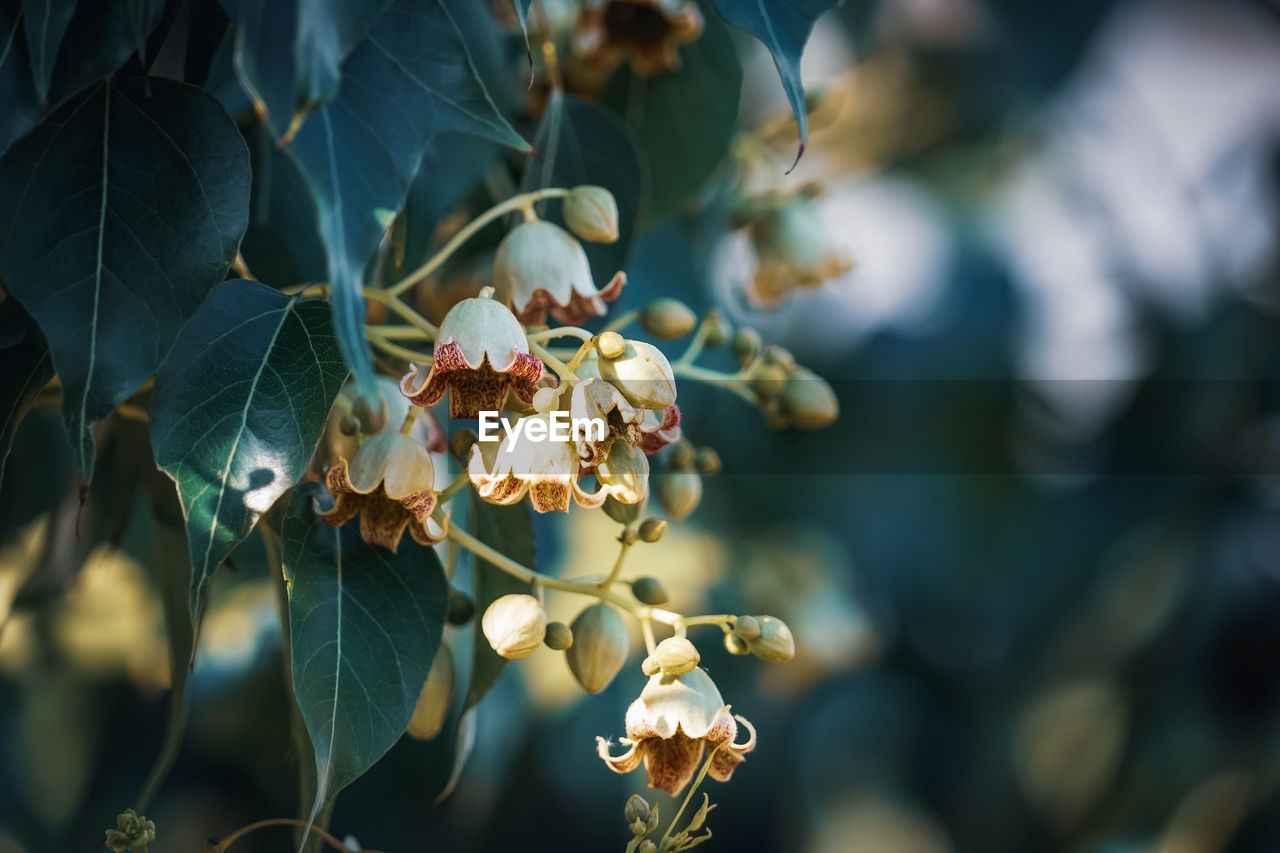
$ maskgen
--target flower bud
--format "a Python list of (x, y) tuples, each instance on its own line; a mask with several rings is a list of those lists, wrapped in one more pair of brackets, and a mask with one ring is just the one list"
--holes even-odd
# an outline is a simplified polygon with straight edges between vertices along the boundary
[(724, 345), (729, 339), (732, 334), (732, 328), (730, 322), (718, 311), (711, 311), (704, 320), (707, 331), (704, 340), (704, 345), (709, 348), (717, 348)]
[(676, 400), (676, 389), (673, 371), (666, 357), (656, 346), (640, 341), (631, 340), (625, 342), (625, 349), (617, 356), (600, 360), (598, 366), (601, 377), (615, 386), (633, 406), (660, 411), (674, 404)]
[(696, 315), (688, 306), (678, 300), (670, 298), (662, 298), (652, 302), (641, 311), (640, 320), (643, 328), (659, 340), (671, 340), (681, 337), (691, 331), (696, 323)]
[(656, 543), (661, 539), (667, 528), (668, 524), (667, 520), (656, 518), (650, 518), (642, 522), (639, 528), (638, 533), (640, 539), (648, 543)]
[(657, 845), (650, 839), (644, 839), (637, 848), (636, 853), (657, 853)]
[(546, 413), (556, 408), (559, 398), (559, 389), (548, 387), (542, 387), (534, 394), (531, 403), (532, 407), (539, 413)]
[(566, 653), (566, 660), (575, 678), (587, 693), (598, 693), (610, 683), (626, 661), (629, 647), (629, 637), (621, 617), (615, 609), (602, 601), (586, 608), (577, 615), (570, 626), (574, 636), (574, 643)]
[(630, 504), (624, 503), (609, 495), (603, 503), (603, 510), (607, 516), (620, 524), (627, 524), (634, 523), (640, 516), (644, 508), (644, 502)]
[(562, 211), (566, 225), (581, 239), (602, 243), (613, 243), (619, 238), (618, 211), (615, 197), (606, 188), (590, 185), (582, 185), (573, 188), (564, 199)]
[(456, 678), (455, 666), (450, 648), (442, 643), (435, 656), (406, 730), (411, 737), (420, 740), (429, 740), (438, 735), (446, 720), (453, 696)]
[(747, 642), (734, 632), (724, 634), (724, 644), (725, 648), (730, 654), (742, 656), (750, 654), (750, 650)]
[(765, 349), (763, 356), (763, 360), (767, 363), (779, 366), (789, 371), (794, 369), (796, 365), (795, 359), (791, 352), (783, 347), (776, 345), (771, 345)]
[(669, 601), (668, 593), (658, 579), (650, 576), (644, 576), (634, 580), (631, 585), (632, 593), (637, 600), (644, 604), (652, 606), (659, 606), (665, 604)]
[(367, 434), (377, 434), (386, 423), (386, 404), (379, 394), (377, 408), (374, 408), (364, 395), (359, 395), (352, 403), (352, 414), (359, 422)]
[(360, 421), (352, 414), (347, 414), (342, 416), (339, 422), (339, 430), (343, 436), (349, 437), (358, 434), (360, 427)]
[(742, 616), (736, 616), (734, 624), (734, 632), (743, 639), (749, 641), (760, 637), (761, 633), (761, 628), (758, 621), (754, 617), (747, 615)]
[(702, 494), (702, 483), (699, 475), (691, 471), (674, 471), (659, 475), (656, 489), (659, 501), (666, 512), (672, 517), (678, 520), (685, 518), (697, 508)]
[(649, 804), (644, 798), (636, 794), (632, 794), (628, 799), (624, 807), (624, 814), (625, 818), (629, 824), (638, 821), (642, 824), (647, 823), (651, 813), (651, 809)]
[(473, 599), (467, 594), (450, 587), (447, 604), (447, 620), (449, 624), (457, 626), (467, 623), (474, 614), (475, 604)]
[(732, 352), (743, 367), (754, 359), (760, 350), (762, 343), (760, 335), (756, 330), (749, 327), (743, 327), (735, 334), (731, 344)]
[(574, 639), (572, 629), (562, 622), (554, 621), (547, 624), (544, 640), (545, 645), (554, 650), (562, 651), (568, 649), (573, 645)]
[(661, 672), (668, 676), (676, 676), (685, 674), (696, 668), (700, 660), (700, 656), (693, 644), (685, 637), (670, 637), (659, 643), (652, 656), (656, 661)]
[(751, 653), (764, 660), (773, 661), (784, 661), (792, 659), (795, 653), (795, 645), (791, 631), (783, 621), (771, 616), (756, 617), (761, 633), (758, 637), (748, 642)]
[(525, 594), (507, 594), (493, 601), (486, 610), (482, 620), (482, 630), (491, 647), (501, 656), (508, 659), (520, 659), (528, 656), (542, 643), (547, 621), (545, 611), (535, 597)]
[(660, 667), (655, 657), (651, 655), (645, 657), (641, 664), (642, 673), (646, 676), (652, 676), (660, 673)]
[(467, 459), (471, 448), (478, 440), (476, 432), (470, 429), (459, 429), (451, 436), (449, 445), (451, 453), (457, 458), (463, 460)]
[(768, 363), (762, 363), (751, 371), (750, 378), (752, 388), (761, 400), (767, 401), (776, 398), (784, 392), (787, 386), (787, 374), (785, 369), (779, 365)]
[(826, 381), (806, 369), (799, 368), (787, 379), (782, 397), (783, 408), (793, 426), (803, 429), (821, 429), (829, 426), (838, 418), (839, 404), (831, 387)]
[(715, 450), (708, 447), (697, 449), (694, 462), (694, 466), (697, 471), (702, 474), (712, 474), (719, 473), (722, 468), (721, 460)]
[(600, 334), (597, 340), (597, 349), (605, 359), (616, 359), (626, 351), (626, 341), (617, 331), (607, 331)]
[(674, 470), (685, 470), (694, 466), (696, 458), (696, 450), (688, 441), (681, 441), (674, 446), (667, 457), (670, 468)]

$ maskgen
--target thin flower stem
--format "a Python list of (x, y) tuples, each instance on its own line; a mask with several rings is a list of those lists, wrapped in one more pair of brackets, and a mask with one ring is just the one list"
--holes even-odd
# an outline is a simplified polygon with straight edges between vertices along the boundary
[(640, 316), (640, 312), (637, 308), (621, 314), (605, 326), (604, 331), (619, 331), (637, 320)]
[(410, 406), (400, 428), (400, 434), (405, 436), (409, 435), (417, 419), (419, 411), (416, 406)]
[(563, 337), (577, 337), (585, 341), (591, 340), (594, 336), (593, 332), (577, 327), (566, 326), (553, 328), (531, 333), (527, 336), (530, 341), (536, 341), (540, 342)]
[(424, 318), (420, 314), (389, 291), (369, 288), (362, 290), (365, 297), (383, 305), (413, 326), (425, 333), (426, 339), (435, 340), (438, 336), (438, 328)]
[(626, 556), (634, 543), (631, 524), (627, 524), (621, 537), (619, 553), (609, 574), (598, 586), (602, 589), (610, 589), (620, 575)]
[(373, 327), (366, 327), (369, 329), (375, 330), (380, 336), (391, 339), (404, 339), (429, 340), (430, 336), (422, 329), (415, 326), (401, 326), (382, 325)]
[(576, 380), (577, 378), (574, 371), (539, 344), (531, 340), (529, 343), (530, 351), (541, 359), (563, 380)]
[(469, 483), (469, 476), (467, 472), (463, 471), (452, 480), (444, 490), (439, 493), (438, 502), (440, 504), (446, 503), (450, 500)]
[(397, 296), (410, 288), (416, 283), (436, 270), (461, 246), (490, 222), (512, 211), (518, 210), (531, 212), (533, 203), (547, 198), (562, 197), (568, 194), (567, 190), (560, 188), (548, 188), (541, 190), (520, 194), (496, 205), (478, 216), (459, 232), (428, 261), (385, 290), (389, 296)]
[(675, 376), (690, 379), (714, 386), (733, 393), (753, 405), (758, 405), (759, 401), (754, 393), (747, 387), (741, 374), (727, 374), (686, 363), (683, 358), (672, 364), (672, 371)]
[(662, 850), (665, 843), (672, 834), (686, 808), (703, 781), (708, 772), (715, 754), (724, 743), (720, 743), (710, 750), (698, 775), (695, 779), (679, 809), (658, 844), (658, 848)]
[(432, 355), (424, 352), (403, 347), (389, 341), (377, 335), (371, 327), (368, 331), (368, 341), (375, 347), (392, 356), (414, 363), (431, 363)]
[[(246, 835), (259, 829), (274, 826), (305, 826), (305, 821), (292, 818), (276, 818), (261, 820), (247, 825), (236, 830), (226, 837), (211, 845), (212, 853), (223, 853), (230, 848), (233, 843)], [(347, 853), (351, 853), (350, 849), (333, 835), (317, 826), (312, 826), (311, 831), (319, 836), (327, 843), (335, 849)]]
[(656, 641), (653, 630), (651, 618), (643, 617), (639, 619), (639, 621), (648, 654), (653, 654), (656, 649)]
[(690, 365), (701, 354), (706, 339), (710, 332), (711, 326), (704, 317), (697, 330), (693, 339), (686, 350), (676, 361), (672, 362), (673, 369), (679, 365)]

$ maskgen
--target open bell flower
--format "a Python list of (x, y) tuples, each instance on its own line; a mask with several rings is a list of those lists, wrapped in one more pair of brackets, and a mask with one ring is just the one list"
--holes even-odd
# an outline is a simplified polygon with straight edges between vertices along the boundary
[(575, 56), (597, 73), (607, 74), (628, 60), (633, 70), (641, 76), (650, 76), (680, 68), (679, 46), (694, 41), (702, 32), (704, 22), (696, 4), (688, 0), (589, 0), (581, 6), (575, 27), (573, 47)]
[(426, 523), (436, 505), (437, 495), (434, 489), (434, 468), (426, 447), (412, 438), (396, 433), (376, 435), (360, 446), (350, 462), (341, 456), (326, 474), (326, 487), (335, 498), (334, 507), (319, 516), (332, 526), (340, 526), (359, 514), (361, 535), (364, 541), (395, 551), (406, 528), (417, 543), (429, 545), (439, 542), (443, 535), (433, 534)]
[[(643, 762), (650, 787), (660, 788), (675, 796), (683, 790), (697, 772), (705, 749), (716, 749), (708, 773), (715, 780), (727, 781), (746, 754), (754, 749), (756, 740), (754, 727), (743, 717), (731, 714), (710, 676), (702, 668), (695, 668), (683, 675), (671, 676), (655, 673), (627, 711), (625, 724), (627, 736), (620, 740), (630, 749), (621, 755), (611, 755), (609, 741), (597, 737), (598, 755), (617, 773), (630, 773)], [(747, 731), (747, 741), (735, 744), (739, 722)]]
[(417, 364), (401, 381), (400, 390), (416, 405), (425, 407), (438, 402), (447, 391), (450, 395), (450, 417), (455, 418), (475, 418), (480, 411), (502, 411), (510, 391), (525, 403), (530, 402), (544, 371), (541, 360), (530, 354), (524, 330), (514, 315), (502, 304), (490, 298), (482, 291), (481, 297), (462, 300), (449, 311), (440, 326), (432, 365), (424, 378)]
[(617, 298), (626, 280), (625, 273), (619, 271), (603, 289), (596, 289), (585, 251), (580, 242), (567, 231), (551, 222), (536, 220), (521, 224), (510, 231), (498, 247), (493, 264), (493, 278), (499, 294), (509, 302), (521, 322), (527, 325), (544, 324), (548, 312), (560, 323), (576, 325), (607, 312), (604, 303)]
[(574, 422), (584, 419), (601, 420), (608, 424), (608, 430), (602, 440), (586, 432), (577, 439), (579, 457), (584, 467), (595, 467), (606, 459), (615, 440), (620, 439), (650, 455), (680, 438), (680, 413), (678, 407), (671, 405), (660, 413), (632, 405), (618, 388), (603, 379), (586, 378), (574, 384), (570, 394), (569, 413)]
[[(552, 511), (567, 511), (573, 499), (586, 508), (599, 506), (607, 495), (603, 492), (587, 492), (579, 483), (581, 468), (575, 443), (571, 441), (533, 441), (528, 438), (529, 428), (527, 423), (518, 435), (509, 434), (500, 441), (478, 441), (472, 446), (468, 460), (468, 475), (480, 498), (493, 504), (506, 505), (518, 503), (527, 493), (534, 508), (540, 513)], [(551, 434), (550, 416), (546, 412), (528, 416), (524, 419), (545, 421), (544, 434)]]

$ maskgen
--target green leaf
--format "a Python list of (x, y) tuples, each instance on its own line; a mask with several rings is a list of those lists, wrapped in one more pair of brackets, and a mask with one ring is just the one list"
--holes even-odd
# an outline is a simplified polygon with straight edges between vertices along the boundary
[(714, 0), (717, 9), (729, 22), (754, 34), (769, 50), (774, 60), (786, 95), (798, 124), (800, 145), (796, 160), (802, 155), (807, 137), (807, 114), (800, 70), (802, 54), (816, 19), (837, 4), (838, 0)]
[(91, 475), (94, 455), (92, 424), (110, 412), (154, 373), (186, 320), (228, 269), (246, 225), (249, 187), (248, 159), (242, 139), (215, 99), (197, 89), (166, 79), (101, 83), (67, 105), (0, 159), (0, 275), (9, 291), (37, 321), (49, 345), (63, 389), (63, 415), (77, 461), (84, 476)]
[(37, 98), (42, 103), (46, 102), (51, 78), (59, 47), (76, 6), (76, 0), (22, 0), (22, 15), (24, 19), (24, 28)]
[[(582, 184), (602, 185), (614, 195), (619, 211), (619, 239), (611, 244), (584, 242), (594, 274), (607, 281), (614, 271), (625, 269), (632, 238), (639, 220), (645, 186), (645, 164), (632, 134), (613, 114), (598, 105), (554, 91), (533, 142), (542, 157), (529, 163), (521, 187), (526, 191), (550, 186), (571, 187)], [(557, 213), (562, 201), (554, 200), (545, 203), (548, 209)]]
[(529, 148), (501, 116), (475, 72), (459, 30), (441, 0), (397, 0), (343, 66), (343, 83), (336, 99), (310, 117), (286, 150), (299, 164), (317, 203), (320, 233), (328, 254), (328, 276), (339, 339), (363, 394), (372, 398), (376, 393), (372, 360), (364, 332), (365, 304), (361, 291), (364, 269), (383, 236), (386, 216), (400, 210), (427, 144), (433, 134), (451, 131), (468, 132), (524, 151)]
[(642, 228), (678, 212), (699, 191), (727, 153), (736, 128), (743, 73), (727, 26), (715, 15), (705, 15), (705, 31), (696, 41), (680, 48), (681, 68), (674, 72), (643, 78), (628, 68), (612, 76), (604, 101), (622, 118), (638, 139), (648, 162), (649, 196)]
[(404, 259), (401, 267), (406, 271), (415, 269), (427, 261), (433, 251), (437, 227), (444, 217), (467, 198), (498, 159), (502, 149), (488, 140), (460, 133), (444, 133), (432, 139), (406, 197), (403, 212), (405, 227)]
[(316, 517), (314, 503), (326, 495), (317, 484), (307, 484), (295, 491), (283, 523), (283, 570), (288, 587), (293, 689), (315, 751), (318, 783), (311, 820), (324, 804), (376, 762), (403, 735), (442, 637), (446, 611), (447, 585), (437, 553), (404, 537), (396, 553), (364, 542), (355, 523), (335, 529)]
[(217, 287), (183, 329), (158, 374), (151, 409), (152, 444), (157, 465), (176, 480), (186, 524), (192, 568), (189, 605), (193, 625), (199, 626), (211, 575), (232, 550), (246, 538), (263, 513), (303, 476), (338, 392), (347, 374), (324, 301), (289, 297), (259, 282), (230, 280)]
[(0, 362), (6, 366), (0, 374), (0, 483), (4, 482), (4, 470), (17, 428), (37, 395), (53, 377), (54, 373), (47, 345), (33, 321), (13, 299), (6, 299), (0, 306)]
[(317, 230), (316, 207), (296, 162), (277, 146), (262, 124), (255, 124), (246, 131), (246, 140), (249, 146), (253, 177), (249, 223), (241, 248), (244, 259), (256, 278), (277, 288), (325, 280), (327, 273), (325, 253)]
[[(493, 686), (506, 667), (507, 660), (493, 651), (479, 627), (479, 619), (494, 600), (506, 594), (530, 592), (530, 585), (517, 579), (483, 559), (476, 558), (474, 580), (475, 619), (472, 672), (463, 707), (464, 713), (478, 704)], [(535, 542), (529, 506), (523, 503), (512, 506), (501, 506), (485, 503), (473, 494), (472, 505), (474, 532), (476, 538), (529, 568), (534, 568)]]

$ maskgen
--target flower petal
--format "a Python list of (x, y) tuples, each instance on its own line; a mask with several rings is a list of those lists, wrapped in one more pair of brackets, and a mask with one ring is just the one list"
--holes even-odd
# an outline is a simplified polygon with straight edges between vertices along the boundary
[(360, 515), (360, 533), (365, 542), (396, 551), (401, 537), (411, 518), (410, 514), (397, 502), (387, 497), (381, 489), (365, 498)]
[(697, 771), (704, 749), (704, 742), (687, 737), (681, 732), (668, 739), (651, 739), (644, 742), (645, 749), (644, 762), (648, 776), (648, 786), (662, 789), (675, 796), (690, 782)]
[(622, 774), (631, 772), (639, 766), (644, 756), (645, 750), (645, 743), (632, 741), (626, 738), (621, 739), (622, 745), (630, 744), (630, 750), (618, 756), (611, 755), (609, 741), (602, 737), (597, 736), (597, 750), (598, 754), (614, 772)]
[(326, 512), (319, 513), (319, 517), (332, 526), (336, 527), (341, 526), (354, 517), (360, 510), (364, 499), (363, 495), (348, 493), (338, 493), (335, 498), (335, 502), (332, 508)]
[[(445, 372), (436, 370), (436, 361), (425, 377), (421, 376), (422, 366), (412, 365), (410, 371), (401, 379), (400, 390), (413, 404), (422, 407), (430, 406), (439, 401), (448, 389), (449, 383)], [(438, 347), (437, 352), (444, 348)]]
[(737, 720), (747, 729), (749, 735), (747, 740), (744, 744), (725, 743), (714, 753), (709, 770), (709, 774), (718, 781), (728, 781), (734, 770), (744, 759), (744, 755), (754, 749), (756, 744), (756, 731), (750, 722), (740, 715), (735, 715)]

